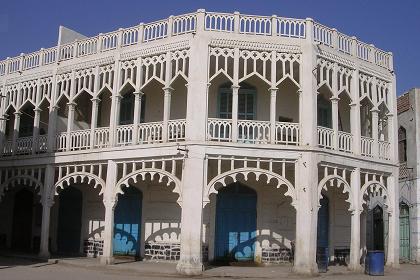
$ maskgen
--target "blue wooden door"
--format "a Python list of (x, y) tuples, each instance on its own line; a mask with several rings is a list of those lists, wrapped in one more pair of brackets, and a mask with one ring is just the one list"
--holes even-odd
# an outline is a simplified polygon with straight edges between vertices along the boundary
[(115, 255), (120, 255), (139, 256), (140, 252), (141, 218), (142, 202), (142, 192), (131, 186), (125, 190), (124, 194), (119, 196), (118, 202), (114, 212), (114, 227), (113, 250)]
[(63, 190), (59, 195), (59, 212), (58, 223), (57, 242), (57, 246), (58, 252), (63, 254), (70, 255), (76, 255), (80, 253), (81, 236), (82, 212), (82, 195), (81, 191), (73, 187), (68, 187)]
[(217, 196), (216, 215), (216, 229), (215, 252), (215, 259), (224, 260), (248, 261), (254, 259), (255, 244), (256, 238), (256, 211), (257, 195), (255, 191), (239, 183), (234, 183), (220, 190)]
[(329, 233), (329, 202), (328, 198), (324, 195), (320, 202), (321, 206), (318, 212), (318, 216), (317, 237), (317, 247), (320, 248), (324, 248), (328, 247)]

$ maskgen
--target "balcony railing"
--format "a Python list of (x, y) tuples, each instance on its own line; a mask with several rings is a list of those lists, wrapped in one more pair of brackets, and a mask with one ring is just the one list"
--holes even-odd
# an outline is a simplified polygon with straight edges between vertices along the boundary
[(318, 141), (318, 145), (323, 148), (329, 149), (333, 149), (334, 147), (334, 134), (335, 134), (333, 129), (328, 128), (320, 126), (319, 125), (317, 129)]
[(361, 154), (364, 156), (373, 157), (373, 151), (374, 139), (367, 137), (362, 136), (361, 139)]
[(338, 134), (338, 149), (341, 151), (350, 153), (352, 152), (353, 138), (352, 134), (347, 132), (339, 131)]
[[(161, 122), (152, 122), (148, 123), (145, 123), (139, 124), (138, 131), (138, 139), (139, 143), (144, 144), (148, 144), (159, 143), (163, 142), (162, 136), (163, 134), (163, 123)], [(172, 134), (173, 138), (171, 138), (171, 141), (176, 141), (175, 137), (175, 131), (178, 127), (175, 123), (179, 122), (177, 121), (170, 121), (168, 125), (169, 127), (168, 131), (170, 131), (169, 134)], [(184, 133), (185, 131), (185, 121), (184, 123)], [(185, 134), (184, 137), (182, 140), (185, 140)], [(181, 141), (181, 137), (180, 139), (177, 141)]]
[[(271, 131), (271, 123), (268, 121), (244, 120), (239, 120), (237, 130), (237, 141), (241, 143), (258, 144), (266, 144), (272, 142)], [(232, 119), (223, 119), (209, 118), (207, 128), (207, 141), (226, 142), (233, 142), (233, 134)], [(299, 124), (295, 123), (276, 122), (274, 130), (274, 143), (284, 145), (298, 145), (299, 141)]]
[(355, 38), (341, 33), (334, 29), (315, 22), (309, 19), (297, 19), (273, 16), (264, 16), (206, 12), (200, 9), (199, 12), (176, 16), (150, 23), (130, 27), (84, 39), (31, 53), (0, 61), (0, 76), (19, 72), (63, 61), (92, 55), (116, 49), (163, 39), (199, 31), (197, 27), (201, 25), (202, 31), (213, 31), (255, 35), (260, 36), (273, 36), (304, 39), (310, 34), (313, 41), (384, 68), (393, 70), (392, 61), (392, 54), (360, 41)]
[(390, 143), (386, 141), (379, 141), (379, 158), (387, 160), (391, 159), (390, 158)]

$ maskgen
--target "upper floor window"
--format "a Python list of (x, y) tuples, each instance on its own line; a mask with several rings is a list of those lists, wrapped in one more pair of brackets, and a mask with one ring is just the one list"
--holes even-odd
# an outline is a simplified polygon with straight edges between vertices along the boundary
[[(239, 90), (238, 97), (238, 119), (243, 120), (252, 120), (256, 119), (256, 89), (244, 83)], [(219, 88), (218, 106), (219, 112), (219, 118), (226, 119), (232, 118), (232, 90), (230, 85), (224, 85)]]
[(331, 106), (330, 102), (325, 99), (322, 95), (318, 95), (317, 114), (317, 122), (318, 126), (326, 127), (328, 128), (332, 128), (332, 113)]
[[(125, 94), (124, 94), (122, 98), (121, 97), (120, 108), (120, 119), (119, 124), (122, 125), (133, 124), (134, 118), (134, 109), (135, 97), (133, 93), (129, 92)], [(140, 121), (141, 123), (145, 121), (145, 111), (146, 97), (144, 94), (141, 99), (141, 108)]]
[(405, 128), (401, 126), (398, 130), (398, 136), (399, 162), (406, 162), (407, 160), (407, 145), (406, 130)]

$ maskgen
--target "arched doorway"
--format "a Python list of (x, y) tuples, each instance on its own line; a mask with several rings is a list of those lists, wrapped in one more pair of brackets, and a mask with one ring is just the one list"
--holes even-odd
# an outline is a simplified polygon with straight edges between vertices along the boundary
[(240, 183), (236, 182), (222, 189), (218, 192), (216, 206), (216, 222), (215, 259), (226, 261), (253, 261), (255, 252), (256, 230), (256, 221), (257, 213), (256, 209), (257, 201), (257, 195), (254, 190)]
[(22, 251), (31, 251), (32, 224), (33, 225), (32, 219), (33, 215), (33, 193), (26, 189), (22, 189), (15, 194), (14, 201), (13, 217), (12, 236), (12, 249)]
[(139, 256), (140, 254), (141, 221), (142, 203), (142, 192), (133, 186), (130, 186), (124, 190), (124, 194), (120, 195), (114, 213), (114, 230), (113, 247), (114, 255), (118, 255)]
[(74, 187), (69, 186), (62, 191), (59, 195), (58, 229), (57, 234), (57, 247), (58, 253), (68, 255), (76, 255), (80, 254), (81, 237), (82, 215), (82, 201), (83, 199), (82, 192)]
[(329, 199), (324, 195), (320, 202), (321, 207), (320, 207), (318, 212), (317, 239), (317, 248), (326, 248), (328, 247), (329, 239)]
[(409, 208), (407, 204), (401, 202), (400, 207), (400, 256), (400, 260), (406, 262), (410, 260), (410, 225), (409, 212)]

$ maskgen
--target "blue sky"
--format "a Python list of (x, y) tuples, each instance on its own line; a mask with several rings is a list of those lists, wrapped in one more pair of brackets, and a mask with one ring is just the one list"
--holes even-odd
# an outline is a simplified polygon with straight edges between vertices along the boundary
[(123, 0), (86, 0), (82, 1), (78, 0), (0, 0), (0, 60), (10, 56), (15, 56), (22, 52), (26, 53), (55, 45), (58, 37), (58, 25), (64, 25), (88, 36), (93, 36), (99, 33), (115, 30), (121, 27), (133, 26), (141, 22), (147, 22), (204, 8), (209, 11), (231, 12), (236, 11), (249, 14), (268, 15), (276, 14), (280, 16), (302, 18), (310, 17), (328, 26), (333, 27), (348, 35), (354, 35), (364, 42), (371, 43), (380, 48), (394, 53), (394, 65), (397, 75), (397, 93), (400, 94), (411, 88), (420, 86), (420, 0), (349, 0), (345, 1), (333, 0), (226, 0), (222, 1), (182, 0), (131, 1)]

